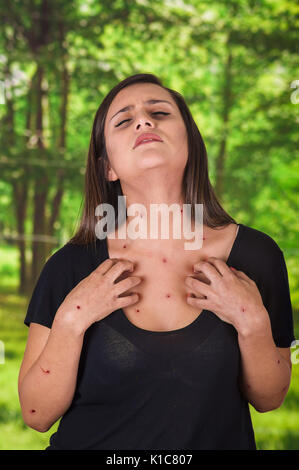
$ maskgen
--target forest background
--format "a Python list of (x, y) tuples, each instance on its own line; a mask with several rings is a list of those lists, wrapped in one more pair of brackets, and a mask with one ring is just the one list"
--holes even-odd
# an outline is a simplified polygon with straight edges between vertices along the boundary
[[(294, 0), (230, 0), (224, 1), (168, 0), (22, 0), (0, 1), (0, 308), (0, 449), (44, 449), (58, 422), (47, 433), (41, 434), (27, 427), (22, 420), (17, 391), (17, 379), (29, 329), (22, 323), (32, 292), (46, 260), (74, 234), (81, 215), (86, 158), (92, 123), (96, 110), (109, 90), (125, 77), (137, 73), (153, 73), (161, 79), (164, 85), (181, 92), (189, 107), (207, 146), (210, 179), (225, 210), (239, 222), (269, 234), (283, 250), (288, 270), (291, 296), (294, 313), (295, 335), (299, 339), (299, 238), (298, 203), (299, 181), (298, 138), (299, 82), (298, 42), (299, 4)], [(293, 354), (293, 378), (286, 400), (279, 409), (263, 414), (251, 410), (258, 449), (299, 449), (299, 357), (295, 347)]]

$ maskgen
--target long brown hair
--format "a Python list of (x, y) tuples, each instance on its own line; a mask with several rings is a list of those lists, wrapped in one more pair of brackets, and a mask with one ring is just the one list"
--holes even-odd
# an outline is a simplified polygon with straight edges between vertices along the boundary
[(105, 121), (109, 107), (116, 95), (124, 88), (137, 83), (153, 83), (168, 91), (176, 103), (180, 111), (186, 127), (188, 138), (188, 158), (183, 177), (183, 198), (185, 204), (190, 204), (192, 220), (194, 218), (195, 204), (203, 204), (203, 223), (207, 226), (213, 228), (227, 225), (236, 222), (221, 206), (215, 194), (209, 179), (207, 154), (205, 144), (194, 120), (182, 95), (176, 91), (163, 86), (159, 78), (152, 74), (136, 74), (126, 78), (110, 90), (100, 105), (95, 115), (90, 140), (85, 177), (85, 192), (83, 212), (78, 230), (68, 243), (83, 245), (96, 242), (95, 226), (97, 222), (95, 214), (96, 207), (100, 204), (108, 203), (114, 207), (116, 219), (115, 226), (117, 226), (118, 202), (118, 196), (123, 196), (120, 181), (109, 181), (106, 177), (106, 168), (109, 161), (106, 149), (104, 131)]

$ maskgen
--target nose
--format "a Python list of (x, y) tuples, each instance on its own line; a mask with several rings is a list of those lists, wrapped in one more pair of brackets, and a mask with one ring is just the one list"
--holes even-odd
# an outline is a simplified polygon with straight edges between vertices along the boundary
[(153, 121), (148, 117), (142, 117), (141, 115), (141, 117), (137, 119), (136, 128), (136, 130), (138, 130), (142, 127), (145, 126), (150, 127), (154, 127)]

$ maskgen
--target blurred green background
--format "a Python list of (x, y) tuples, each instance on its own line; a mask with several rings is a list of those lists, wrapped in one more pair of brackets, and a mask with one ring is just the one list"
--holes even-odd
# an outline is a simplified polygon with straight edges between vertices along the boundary
[[(295, 336), (299, 339), (299, 231), (298, 210), (299, 176), (298, 142), (299, 106), (298, 32), (299, 6), (296, 1), (280, 0), (265, 1), (235, 0), (209, 2), (194, 0), (120, 0), (112, 2), (97, 0), (28, 0), (0, 1), (0, 206), (0, 344), (6, 353), (0, 362), (0, 449), (44, 449), (58, 422), (44, 435), (26, 427), (22, 420), (17, 391), (17, 380), (28, 332), (23, 322), (32, 290), (47, 258), (58, 249), (73, 235), (81, 213), (85, 165), (91, 128), (95, 112), (108, 91), (123, 78), (136, 73), (154, 73), (161, 79), (164, 85), (179, 91), (185, 98), (206, 144), (208, 154), (210, 177), (216, 192), (225, 210), (239, 222), (265, 232), (275, 240), (283, 251), (287, 264), (292, 302), (294, 310)], [(299, 449), (299, 365), (295, 359), (290, 390), (283, 405), (277, 410), (262, 415), (251, 408), (258, 449)]]

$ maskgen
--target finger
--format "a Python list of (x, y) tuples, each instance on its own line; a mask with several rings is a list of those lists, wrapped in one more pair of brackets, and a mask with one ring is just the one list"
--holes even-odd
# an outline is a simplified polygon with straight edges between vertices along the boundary
[(200, 261), (194, 265), (194, 271), (197, 272), (203, 272), (210, 281), (217, 281), (221, 275), (218, 271), (216, 267), (211, 264), (207, 261)]
[(140, 284), (141, 280), (140, 277), (132, 276), (129, 277), (121, 281), (116, 283), (114, 288), (114, 292), (116, 295), (120, 295), (120, 294), (125, 292), (130, 289), (130, 288), (139, 284)]
[(242, 279), (248, 282), (253, 281), (251, 278), (246, 275), (243, 271), (237, 270), (234, 268), (232, 271), (241, 279)]
[(106, 274), (106, 276), (109, 280), (114, 282), (124, 271), (130, 271), (132, 272), (134, 268), (134, 264), (131, 261), (127, 260), (118, 260), (118, 262), (112, 266)]
[(213, 265), (218, 271), (222, 276), (230, 272), (229, 268), (226, 263), (226, 262), (219, 258), (213, 257), (209, 257), (206, 261)]
[(195, 293), (192, 291), (187, 293), (187, 297), (190, 296), (194, 298), (204, 299), (207, 298), (205, 295), (199, 293)]
[(201, 299), (188, 296), (186, 302), (191, 306), (197, 309), (207, 309), (209, 305), (209, 299)]
[(100, 263), (94, 271), (100, 274), (104, 274), (113, 266), (114, 262), (114, 260), (107, 258), (104, 262)]
[(116, 299), (115, 298), (115, 303), (116, 309), (119, 309), (127, 306), (132, 305), (139, 301), (139, 294), (135, 293), (131, 293), (133, 294), (124, 297), (120, 297)]
[(239, 271), (238, 270), (231, 266), (228, 268), (231, 270), (231, 274), (232, 273), (237, 277), (239, 277), (239, 273), (238, 275)]
[(185, 283), (188, 287), (191, 290), (196, 294), (198, 294), (208, 296), (209, 293), (210, 295), (210, 290), (209, 286), (205, 283), (194, 278), (190, 276), (189, 276), (185, 278)]

